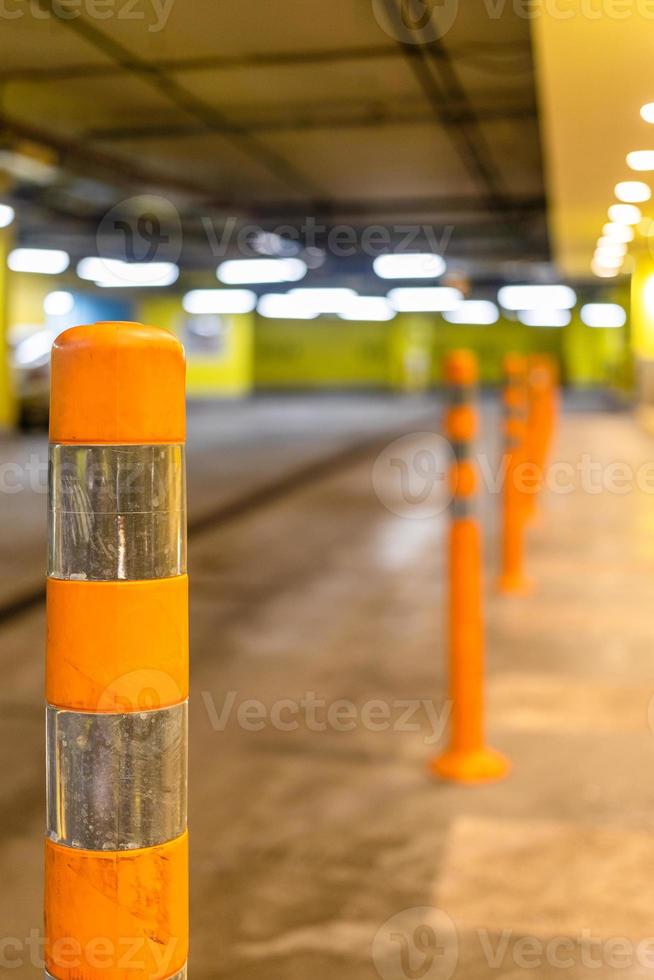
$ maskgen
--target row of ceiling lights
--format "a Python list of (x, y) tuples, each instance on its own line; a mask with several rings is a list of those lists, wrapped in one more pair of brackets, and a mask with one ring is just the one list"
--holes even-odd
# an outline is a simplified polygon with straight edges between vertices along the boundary
[[(634, 228), (642, 221), (643, 216), (638, 205), (650, 201), (652, 191), (646, 182), (639, 180), (625, 180), (616, 184), (614, 190), (617, 203), (613, 203), (608, 210), (609, 222), (604, 225), (597, 243), (591, 266), (593, 273), (600, 278), (609, 278), (617, 276), (622, 269), (627, 253), (629, 243), (633, 241), (635, 236)], [(636, 172), (654, 171), (654, 150), (638, 150), (629, 152), (626, 157), (627, 167)], [(654, 102), (642, 106), (640, 112), (641, 118), (648, 123), (654, 123)]]
[[(333, 314), (349, 320), (390, 320), (399, 312), (420, 312), (441, 313), (450, 323), (488, 325), (498, 321), (500, 313), (497, 303), (481, 299), (466, 300), (458, 289), (448, 286), (395, 287), (385, 296), (362, 296), (348, 288), (294, 288), (285, 293), (271, 293), (259, 297), (250, 289), (194, 289), (183, 296), (183, 308), (191, 315), (245, 313), (257, 308), (261, 316), (275, 318), (314, 319), (322, 314)], [(518, 285), (501, 287), (498, 294), (499, 304), (528, 326), (560, 327), (569, 324), (576, 299), (574, 291), (565, 285), (541, 286)], [(179, 267), (173, 262), (130, 263), (91, 256), (81, 260), (76, 267), (77, 276), (102, 288), (170, 286), (179, 278)], [(298, 257), (273, 257), (223, 261), (217, 268), (216, 277), (226, 286), (291, 283), (302, 280), (309, 270), (306, 263)], [(437, 279), (446, 271), (445, 259), (436, 253), (394, 253), (375, 257), (373, 270), (381, 279)], [(69, 269), (70, 257), (66, 251), (54, 249), (16, 248), (8, 256), (8, 268), (17, 272), (57, 275)], [(625, 310), (615, 304), (586, 304), (581, 312), (583, 322), (590, 326), (621, 326), (626, 320)], [(640, 211), (632, 203), (623, 203), (610, 208), (612, 242), (617, 245), (631, 230), (629, 223), (639, 219)], [(66, 315), (72, 308), (72, 294), (55, 290), (45, 298), (45, 313), (54, 316)], [(622, 201), (638, 196), (637, 181), (619, 185)], [(0, 227), (10, 224), (14, 217), (13, 208), (0, 203)]]
[[(79, 277), (102, 287), (166, 286), (175, 282), (179, 275), (179, 267), (173, 262), (153, 262), (141, 263), (87, 256), (78, 263), (76, 270)], [(226, 285), (277, 284), (300, 281), (308, 273), (308, 265), (300, 258), (294, 257), (227, 260), (221, 263), (216, 272), (217, 278)], [(404, 253), (377, 256), (373, 263), (374, 272), (382, 279), (436, 279), (446, 271), (446, 264), (442, 256), (431, 253)], [(58, 249), (18, 248), (9, 253), (8, 267), (17, 272), (58, 275), (67, 270), (70, 264), (70, 257), (67, 252)]]
[[(182, 300), (183, 309), (192, 316), (249, 313), (256, 308), (259, 314), (267, 318), (312, 320), (323, 314), (335, 315), (345, 320), (388, 321), (399, 312), (439, 312), (449, 323), (467, 325), (484, 325), (496, 323), (501, 313), (496, 303), (486, 300), (464, 300), (460, 292), (450, 287), (400, 288), (390, 290), (387, 297), (358, 295), (354, 290), (345, 288), (295, 288), (286, 293), (269, 293), (258, 298), (254, 291), (243, 289), (197, 289), (186, 293)], [(573, 290), (566, 286), (507, 286), (500, 290), (498, 297), (504, 309), (514, 313), (522, 324), (537, 327), (563, 327), (571, 321), (571, 310), (577, 301)], [(608, 303), (590, 303), (581, 306), (580, 319), (589, 327), (622, 327), (626, 320), (626, 313), (620, 305)], [(44, 299), (44, 310), (49, 317), (67, 316), (74, 309), (75, 299), (72, 293), (60, 290), (49, 293)]]

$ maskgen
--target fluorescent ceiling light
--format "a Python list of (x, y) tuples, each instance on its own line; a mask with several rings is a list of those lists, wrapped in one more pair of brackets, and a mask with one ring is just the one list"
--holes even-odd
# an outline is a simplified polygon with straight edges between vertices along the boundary
[(581, 319), (583, 323), (590, 327), (607, 328), (618, 328), (623, 326), (626, 321), (626, 311), (620, 305), (611, 303), (592, 303), (583, 305), (580, 312)]
[(624, 243), (630, 243), (634, 238), (634, 232), (632, 227), (611, 222), (604, 225), (602, 231), (603, 236), (615, 242)]
[(270, 283), (293, 282), (301, 279), (307, 274), (307, 264), (299, 258), (262, 258), (258, 259), (228, 260), (219, 265), (216, 274), (218, 279), (224, 283), (232, 285), (264, 283)]
[(627, 249), (627, 244), (622, 242), (615, 241), (605, 236), (601, 236), (598, 240), (596, 251), (603, 251), (622, 256), (626, 255)]
[(473, 325), (485, 325), (492, 324), (498, 321), (499, 317), (499, 310), (496, 304), (490, 301), (484, 300), (471, 300), (462, 302), (454, 309), (443, 313), (444, 319), (451, 323)]
[(291, 289), (288, 294), (297, 303), (318, 314), (338, 314), (347, 310), (351, 302), (357, 295), (354, 289), (339, 287), (312, 287)]
[(451, 287), (399, 287), (391, 290), (388, 295), (389, 300), (396, 311), (401, 312), (443, 312), (453, 310), (461, 303), (463, 296), (458, 289)]
[(173, 262), (152, 262), (134, 263), (121, 260), (96, 257), (86, 257), (77, 264), (77, 274), (80, 278), (91, 281), (104, 288), (127, 288), (164, 287), (172, 284), (179, 278), (179, 267)]
[(641, 181), (624, 181), (615, 185), (614, 191), (616, 198), (620, 201), (628, 203), (640, 203), (648, 201), (651, 197), (651, 191), (648, 185)]
[(258, 313), (262, 316), (268, 318), (295, 319), (309, 320), (314, 319), (319, 315), (318, 311), (302, 297), (293, 296), (289, 293), (283, 294), (265, 294), (260, 298), (257, 308)]
[(602, 264), (607, 267), (612, 267), (619, 268), (623, 263), (625, 257), (606, 248), (597, 248), (594, 254), (594, 260)]
[(15, 215), (15, 209), (9, 205), (4, 204), (0, 204), (0, 228), (8, 227), (14, 221)]
[(297, 242), (281, 236), (274, 232), (259, 231), (256, 235), (253, 241), (253, 248), (258, 254), (269, 256), (280, 256), (297, 254), (300, 249)]
[(355, 296), (349, 300), (344, 309), (339, 315), (342, 319), (362, 321), (387, 321), (393, 319), (395, 312), (385, 297), (373, 296)]
[(403, 279), (436, 278), (442, 275), (446, 269), (446, 263), (440, 255), (433, 253), (398, 253), (378, 256), (373, 263), (373, 269), (380, 278), (387, 279)]
[(640, 150), (638, 151), (633, 151), (627, 154), (626, 161), (631, 170), (644, 172), (654, 170), (654, 150)]
[(103, 259), (98, 257), (88, 257), (80, 260), (76, 268), (77, 276), (82, 279), (95, 282), (100, 280), (105, 276), (110, 274), (117, 273), (120, 266), (120, 260)]
[(563, 327), (569, 324), (571, 320), (571, 313), (569, 309), (557, 309), (537, 308), (522, 311), (518, 313), (519, 320), (525, 325), (533, 327)]
[(213, 314), (234, 314), (247, 313), (253, 310), (256, 304), (256, 295), (252, 290), (238, 289), (196, 289), (188, 292), (183, 296), (182, 303), (183, 308), (187, 313), (196, 315)]
[(64, 291), (54, 291), (47, 294), (44, 300), (43, 305), (44, 312), (50, 316), (64, 316), (68, 314), (73, 310), (75, 303), (74, 297), (70, 292)]
[(640, 114), (643, 120), (649, 123), (654, 123), (654, 102), (650, 102), (642, 106), (640, 110)]
[(55, 275), (62, 273), (67, 269), (70, 261), (69, 254), (62, 250), (30, 248), (18, 248), (9, 253), (7, 264), (12, 271), (19, 272)]
[(594, 275), (600, 278), (611, 278), (617, 276), (618, 272), (618, 268), (605, 265), (602, 259), (594, 258), (591, 263), (591, 269)]
[(512, 311), (535, 309), (565, 309), (572, 308), (576, 302), (576, 293), (567, 285), (509, 285), (501, 288), (498, 293), (498, 299), (502, 307)]
[(0, 153), (0, 169), (7, 172), (20, 181), (26, 181), (42, 185), (46, 185), (53, 182), (57, 176), (57, 167), (53, 164), (26, 153), (3, 149)]
[(632, 204), (622, 203), (610, 206), (608, 210), (608, 216), (611, 222), (621, 224), (630, 225), (634, 225), (639, 223), (642, 217), (640, 209)]

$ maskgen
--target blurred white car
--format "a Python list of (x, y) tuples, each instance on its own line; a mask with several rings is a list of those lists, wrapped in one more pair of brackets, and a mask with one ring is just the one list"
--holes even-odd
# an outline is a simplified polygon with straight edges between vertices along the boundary
[(48, 329), (38, 329), (21, 337), (14, 336), (11, 362), (15, 389), (18, 403), (18, 420), (20, 427), (26, 429), (46, 427), (48, 422), (50, 379), (50, 355), (53, 342), (59, 332)]

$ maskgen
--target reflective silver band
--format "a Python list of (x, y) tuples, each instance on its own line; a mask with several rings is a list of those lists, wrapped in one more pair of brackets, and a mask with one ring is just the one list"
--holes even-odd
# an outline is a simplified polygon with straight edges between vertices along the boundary
[(186, 573), (186, 504), (184, 446), (176, 445), (96, 446), (50, 445), (48, 575), (58, 578), (96, 581), (137, 580), (172, 577)]
[(461, 519), (466, 519), (472, 516), (474, 512), (473, 499), (475, 498), (467, 497), (453, 497), (450, 503), (450, 512), (452, 519), (456, 520)]
[(518, 406), (506, 406), (504, 414), (506, 418), (513, 420), (521, 420), (526, 422), (528, 419), (528, 410), (526, 407)]
[(447, 399), (450, 406), (452, 407), (471, 403), (474, 399), (476, 395), (476, 385), (470, 384), (465, 385), (451, 384), (447, 388)]
[(473, 447), (471, 442), (465, 442), (458, 441), (450, 443), (453, 455), (456, 461), (459, 462), (467, 460), (472, 457), (472, 451)]
[[(180, 971), (171, 976), (168, 980), (187, 980), (187, 966), (185, 965)], [(46, 970), (45, 973), (45, 980), (59, 980), (55, 977)]]
[(111, 851), (148, 847), (166, 842), (179, 836), (186, 830), (187, 794), (187, 707), (185, 703), (156, 711), (114, 714), (80, 713), (47, 706), (47, 825), (49, 837), (57, 843), (86, 850)]

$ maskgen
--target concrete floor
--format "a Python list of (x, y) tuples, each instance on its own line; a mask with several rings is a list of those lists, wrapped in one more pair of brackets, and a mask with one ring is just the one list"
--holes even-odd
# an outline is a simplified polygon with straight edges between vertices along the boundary
[[(528, 599), (487, 595), (489, 740), (512, 759), (513, 773), (503, 784), (471, 789), (431, 781), (424, 766), (438, 748), (445, 708), (442, 575), (445, 517), (403, 509), (396, 468), (379, 465), (379, 446), (214, 528), (209, 525), (191, 539), (193, 712), (191, 722), (192, 980), (424, 980), (541, 977), (647, 977), (654, 971), (654, 837), (650, 829), (654, 811), (651, 628), (654, 556), (654, 477), (645, 470), (653, 444), (624, 413), (578, 413), (565, 416), (555, 454), (560, 485), (573, 478), (572, 492), (547, 492), (529, 539), (529, 570), (538, 588)], [(5, 684), (0, 690), (0, 808), (0, 934), (23, 943), (15, 978), (37, 977), (25, 942), (40, 925), (42, 802), (42, 613), (36, 609), (3, 625), (0, 658)], [(288, 404), (271, 448), (264, 433), (247, 443), (249, 405), (233, 437), (191, 454), (191, 486), (199, 486), (198, 515), (220, 505), (224, 481), (236, 495), (306, 460), (306, 453), (333, 451), (352, 438), (437, 427), (437, 413), (427, 405), (358, 402), (361, 422), (351, 425), (339, 402), (305, 400), (307, 427)], [(494, 569), (496, 497), (484, 499), (489, 574)], [(496, 414), (488, 410), (484, 446), (496, 446)], [(400, 449), (409, 454), (425, 437), (413, 436)], [(205, 431), (215, 433), (215, 416), (206, 408)], [(641, 483), (624, 493), (625, 473)]]

